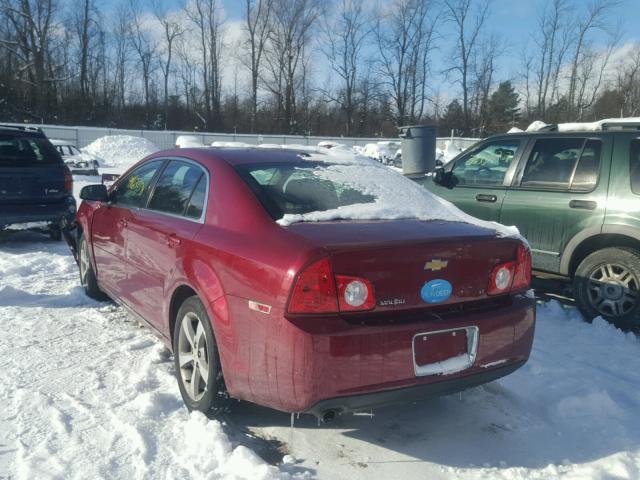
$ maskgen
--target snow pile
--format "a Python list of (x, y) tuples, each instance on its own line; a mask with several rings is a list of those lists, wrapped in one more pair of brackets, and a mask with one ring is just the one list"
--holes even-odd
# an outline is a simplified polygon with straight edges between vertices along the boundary
[(523, 130), (517, 127), (513, 127), (506, 133), (522, 133), (523, 131)]
[[(615, 118), (605, 119), (594, 122), (578, 122), (557, 124), (557, 131), (561, 132), (582, 131), (602, 131), (602, 125), (607, 124), (640, 123), (640, 117), (632, 117), (628, 118)], [(541, 130), (549, 125), (541, 121), (533, 121), (526, 130), (528, 132), (536, 132)]]
[(181, 135), (176, 138), (175, 144), (176, 148), (200, 148), (205, 146), (202, 141), (200, 137), (192, 135)]
[(232, 148), (248, 148), (256, 146), (242, 142), (231, 142), (219, 141), (215, 141), (211, 143), (212, 148), (213, 147)]
[(383, 163), (388, 163), (393, 161), (400, 153), (401, 156), (401, 143), (393, 141), (380, 141), (376, 143), (368, 143), (361, 149), (359, 153)]
[(384, 220), (413, 218), (421, 220), (443, 220), (469, 223), (493, 230), (504, 236), (514, 236), (518, 234), (517, 227), (506, 227), (494, 222), (482, 221), (463, 212), (449, 202), (433, 194), (413, 181), (394, 171), (366, 157), (332, 149), (321, 153), (313, 152), (303, 158), (310, 161), (323, 162), (329, 164), (312, 171), (316, 176), (334, 183), (351, 187), (364, 194), (375, 197), (375, 202), (354, 204), (323, 211), (319, 211), (302, 214), (287, 214), (277, 222), (281, 225), (286, 226), (299, 222), (315, 222), (337, 220)]
[(114, 135), (99, 138), (83, 149), (87, 153), (97, 156), (105, 160), (111, 165), (121, 171), (125, 170), (138, 161), (160, 149), (146, 138), (124, 135)]
[(444, 145), (444, 149), (440, 149), (436, 148), (436, 160), (440, 160), (444, 165), (450, 161), (463, 151), (463, 149), (454, 144), (454, 142), (450, 140), (446, 140)]
[(0, 320), (4, 331), (0, 342), (0, 478), (112, 478), (131, 479), (135, 478), (278, 479), (291, 478), (288, 473), (266, 463), (245, 447), (234, 445), (219, 421), (208, 419), (200, 413), (189, 413), (182, 402), (175, 377), (172, 356), (148, 329), (140, 329), (125, 311), (111, 303), (94, 302), (86, 297), (78, 282), (78, 269), (63, 242), (42, 241), (39, 235), (20, 231), (0, 246)]

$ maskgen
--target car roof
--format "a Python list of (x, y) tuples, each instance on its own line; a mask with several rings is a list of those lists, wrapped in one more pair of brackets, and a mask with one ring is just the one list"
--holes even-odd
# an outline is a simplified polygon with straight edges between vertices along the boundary
[(199, 148), (187, 148), (175, 149), (154, 154), (154, 157), (161, 156), (187, 156), (205, 163), (211, 160), (221, 160), (233, 166), (247, 164), (274, 163), (298, 163), (308, 155), (307, 151), (300, 149), (247, 147), (239, 148), (211, 147)]

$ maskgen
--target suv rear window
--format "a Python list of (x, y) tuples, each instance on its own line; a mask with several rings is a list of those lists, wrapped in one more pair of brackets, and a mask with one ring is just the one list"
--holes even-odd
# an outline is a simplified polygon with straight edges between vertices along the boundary
[(631, 188), (633, 193), (640, 195), (640, 139), (636, 139), (631, 142), (630, 155), (630, 174)]
[(289, 214), (304, 214), (312, 212), (320, 212), (350, 205), (374, 203), (377, 198), (373, 195), (362, 192), (352, 186), (332, 180), (327, 172), (329, 166), (325, 164), (305, 161), (298, 163), (243, 165), (236, 166), (236, 170), (253, 191), (274, 220), (278, 220)]
[(61, 163), (61, 159), (58, 153), (48, 140), (42, 137), (33, 137), (0, 133), (0, 167), (14, 167), (48, 165)]
[(522, 187), (580, 191), (591, 191), (597, 183), (601, 152), (601, 144), (599, 140), (576, 138), (552, 138), (537, 140), (525, 167), (521, 182)]

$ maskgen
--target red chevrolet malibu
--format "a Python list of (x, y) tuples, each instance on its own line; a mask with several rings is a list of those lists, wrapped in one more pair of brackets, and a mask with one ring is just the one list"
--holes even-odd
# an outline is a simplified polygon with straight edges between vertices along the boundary
[(498, 224), (480, 222), (380, 164), (336, 150), (315, 151), (264, 149), (182, 149), (155, 153), (130, 169), (108, 191), (102, 184), (84, 187), (75, 230), (66, 235), (78, 260), (82, 285), (91, 297), (109, 296), (156, 332), (174, 352), (177, 379), (185, 404), (191, 409), (216, 413), (233, 397), (289, 412), (308, 412), (328, 420), (336, 414), (455, 392), (502, 377), (526, 363), (532, 345), (536, 306), (530, 292), (530, 252), (524, 240)]

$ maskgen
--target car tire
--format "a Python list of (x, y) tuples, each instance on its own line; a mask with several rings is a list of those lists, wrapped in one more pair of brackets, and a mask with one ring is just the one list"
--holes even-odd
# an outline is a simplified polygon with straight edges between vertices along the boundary
[(84, 234), (81, 234), (78, 244), (78, 259), (80, 278), (81, 284), (87, 296), (96, 300), (104, 300), (108, 297), (102, 292), (98, 286), (94, 270), (90, 258), (88, 244), (85, 239)]
[(62, 238), (62, 231), (59, 225), (54, 225), (50, 226), (48, 231), (49, 237), (51, 240), (56, 241), (60, 241)]
[(229, 405), (229, 398), (222, 373), (217, 346), (211, 325), (210, 319), (200, 299), (196, 295), (186, 299), (179, 308), (174, 328), (173, 347), (176, 377), (184, 403), (190, 411), (199, 411), (209, 416), (215, 416), (226, 411)]
[(578, 307), (589, 320), (601, 316), (615, 325), (625, 329), (631, 329), (640, 327), (640, 251), (628, 248), (606, 248), (592, 253), (585, 258), (579, 265), (575, 273), (573, 283), (574, 294)]

